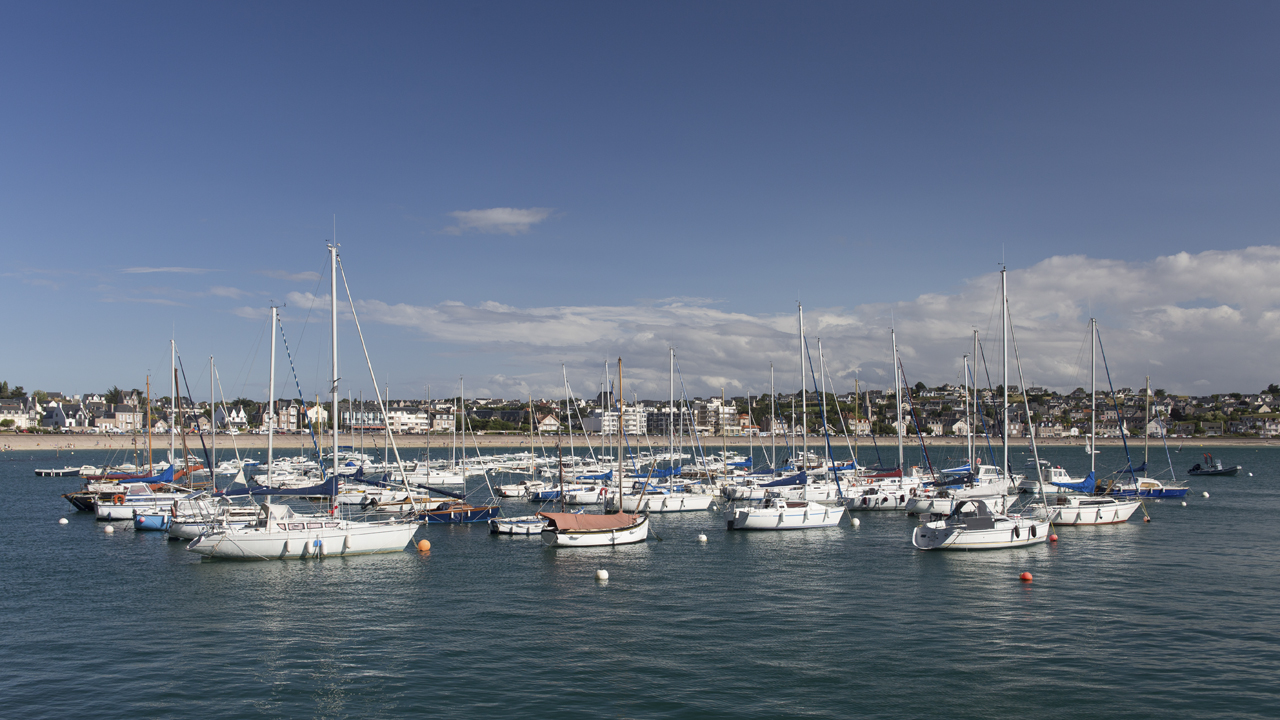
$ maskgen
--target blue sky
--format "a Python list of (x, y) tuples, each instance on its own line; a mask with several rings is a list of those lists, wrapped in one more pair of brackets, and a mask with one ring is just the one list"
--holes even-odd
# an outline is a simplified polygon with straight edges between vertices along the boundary
[[(1123, 385), (1152, 373), (1156, 385), (1186, 392), (1254, 390), (1280, 379), (1268, 362), (1280, 347), (1277, 240), (1279, 7), (1266, 3), (1005, 3), (536, 3), (10, 4), (0, 11), (0, 238), (7, 337), (0, 378), (32, 388), (85, 392), (165, 373), (171, 334), (193, 375), (214, 354), (230, 394), (263, 394), (262, 308), (283, 301), (305, 394), (325, 385), (324, 328), (307, 294), (323, 295), (324, 243), (336, 229), (377, 371), (396, 396), (455, 393), (459, 375), (480, 395), (554, 394), (564, 362), (579, 393), (596, 383), (605, 358), (624, 356), (642, 397), (664, 394), (667, 346), (677, 345), (691, 394), (766, 390), (769, 362), (795, 377), (794, 306), (804, 301), (839, 383), (887, 383), (887, 326), (896, 319), (908, 374), (931, 384), (953, 380), (971, 326), (989, 332), (994, 270), (1008, 261), (1029, 383), (1071, 388), (1080, 383), (1079, 350), (1088, 316), (1097, 313)], [(343, 320), (343, 368), (353, 387), (368, 386), (349, 322)]]

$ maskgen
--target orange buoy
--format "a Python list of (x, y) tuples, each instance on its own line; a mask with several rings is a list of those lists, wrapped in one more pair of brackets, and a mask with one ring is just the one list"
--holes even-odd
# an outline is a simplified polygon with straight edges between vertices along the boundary
[(1055, 534), (1051, 534), (1048, 539), (1052, 542), (1057, 542), (1059, 537)]
[(1028, 583), (1032, 582), (1033, 578), (1032, 574), (1029, 572), (1024, 572), (1019, 576), (1021, 581)]
[(1150, 523), (1150, 518), (1151, 517), (1148, 516), (1144, 517), (1144, 522)]
[(417, 544), (417, 548), (420, 552), (425, 553), (429, 553), (430, 551), (431, 544), (428, 540), (422, 539)]

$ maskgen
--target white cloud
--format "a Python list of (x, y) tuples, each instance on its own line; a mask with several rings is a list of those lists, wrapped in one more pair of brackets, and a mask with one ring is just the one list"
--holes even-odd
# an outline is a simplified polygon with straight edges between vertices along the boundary
[(210, 288), (209, 293), (215, 296), (224, 297), (235, 299), (250, 295), (251, 293), (237, 288), (224, 286), (214, 286)]
[[(1009, 273), (1010, 308), (1027, 383), (1067, 390), (1088, 383), (1087, 321), (1091, 313), (1098, 318), (1108, 361), (1117, 386), (1140, 386), (1144, 375), (1154, 370), (1153, 385), (1178, 392), (1231, 391), (1255, 391), (1280, 378), (1272, 360), (1280, 350), (1280, 282), (1280, 248), (1268, 246), (1194, 254), (1181, 253), (1141, 263), (1060, 255)], [(667, 348), (675, 345), (690, 395), (768, 391), (770, 361), (776, 366), (779, 391), (794, 392), (800, 372), (794, 312), (754, 315), (681, 302), (609, 306), (515, 307), (492, 302), (419, 305), (368, 300), (356, 302), (362, 321), (416, 329), (430, 339), (458, 348), (459, 368), (432, 368), (432, 374), (450, 375), (476, 367), (477, 355), (500, 357), (522, 370), (477, 380), (475, 393), (503, 396), (531, 392), (550, 397), (559, 394), (561, 361), (579, 376), (598, 377), (605, 360), (624, 357), (628, 388), (647, 398), (666, 396)], [(806, 329), (815, 364), (819, 337), (835, 389), (851, 390), (855, 374), (881, 388), (891, 379), (888, 327), (892, 317), (908, 379), (933, 385), (958, 381), (963, 354), (971, 352), (972, 329), (980, 330), (991, 377), (1000, 382), (998, 272), (968, 280), (952, 294), (926, 293), (905, 302), (805, 308)], [(294, 292), (289, 302), (296, 307), (326, 300)], [(594, 386), (578, 391), (594, 395)]]
[(120, 270), (120, 272), (126, 274), (168, 273), (202, 274), (214, 271), (210, 269), (179, 267), (131, 267)]
[(480, 210), (456, 211), (449, 213), (456, 221), (455, 225), (444, 228), (442, 232), (449, 234), (458, 235), (468, 232), (515, 235), (528, 232), (532, 226), (546, 220), (553, 212), (552, 208), (492, 208)]
[(306, 271), (293, 273), (281, 270), (263, 270), (257, 272), (257, 274), (277, 279), (295, 282), (317, 282), (320, 278), (320, 273), (312, 271)]

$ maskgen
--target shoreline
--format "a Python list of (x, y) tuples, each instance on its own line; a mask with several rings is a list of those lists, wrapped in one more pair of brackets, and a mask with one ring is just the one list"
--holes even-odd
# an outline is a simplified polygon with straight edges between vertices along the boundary
[[(44, 450), (134, 450), (135, 444), (139, 452), (146, 452), (146, 435), (43, 434), (0, 433), (0, 452)], [(1177, 447), (1234, 448), (1280, 447), (1280, 438), (1171, 438), (1168, 445)], [(529, 437), (516, 435), (476, 435), (467, 437), (466, 447), (528, 449)], [(221, 451), (233, 449), (265, 449), (268, 443), (265, 435), (240, 434), (235, 436), (217, 435), (217, 448)], [(403, 449), (446, 448), (451, 444), (451, 435), (431, 435), (429, 444), (426, 435), (396, 435), (396, 446)], [(310, 435), (279, 435), (274, 438), (274, 447), (286, 452), (312, 449)], [(1084, 447), (1084, 438), (1047, 438), (1036, 440), (1039, 447)], [(728, 446), (736, 449), (769, 444), (770, 438), (754, 438), (749, 442), (740, 436), (726, 439)], [(933, 447), (966, 445), (965, 437), (928, 438), (926, 444)], [(188, 450), (199, 451), (202, 439), (207, 446), (211, 436), (186, 435)], [(383, 448), (383, 436), (366, 435), (363, 440), (366, 451)], [(574, 445), (585, 446), (586, 441), (598, 448), (601, 443), (600, 435), (575, 435)], [(339, 434), (339, 445), (360, 446), (360, 435)], [(168, 436), (153, 435), (152, 450), (168, 450)], [(535, 446), (554, 448), (556, 440), (555, 436), (535, 437)], [(713, 436), (701, 440), (710, 453), (723, 444), (720, 438)], [(1123, 447), (1123, 442), (1114, 438), (1099, 438), (1097, 447)], [(659, 449), (665, 447), (665, 436), (644, 443), (641, 435), (641, 447)], [(810, 436), (811, 449), (819, 450), (825, 441), (822, 436)], [(1015, 438), (1010, 447), (1026, 448), (1028, 444), (1026, 438)], [(878, 437), (876, 443), (893, 443), (893, 437)], [(870, 438), (858, 438), (859, 446), (870, 446)], [(1141, 447), (1142, 438), (1130, 440), (1130, 447)], [(846, 443), (842, 437), (831, 441), (843, 447)], [(906, 445), (913, 448), (919, 443), (912, 437)], [(1151, 446), (1161, 447), (1160, 439), (1152, 439)], [(616, 444), (615, 440), (606, 437), (606, 444)], [(779, 446), (786, 444), (779, 438)]]

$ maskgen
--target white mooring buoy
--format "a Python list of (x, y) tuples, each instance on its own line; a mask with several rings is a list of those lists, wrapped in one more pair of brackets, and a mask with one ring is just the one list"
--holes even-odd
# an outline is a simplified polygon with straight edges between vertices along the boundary
[(698, 542), (702, 543), (706, 543), (708, 539), (706, 535), (704, 534), (699, 534), (697, 538)]
[(107, 525), (104, 529), (104, 533), (107, 534), (112, 534), (115, 532), (115, 528), (111, 525)]
[(600, 569), (596, 571), (595, 577), (597, 581), (606, 582), (609, 578), (609, 573), (604, 569)]
[(852, 526), (856, 527), (860, 526), (860, 519), (856, 517), (852, 518), (851, 517), (851, 522)]
[(1249, 473), (1248, 474), (1249, 477), (1253, 477), (1253, 473), (1251, 472)]
[(1203, 492), (1202, 494), (1204, 498), (1209, 498), (1210, 496), (1210, 494), (1206, 491), (1207, 492)]
[(1184, 501), (1180, 504), (1184, 507), (1188, 506), (1186, 505), (1188, 504)]
[(69, 521), (65, 518), (60, 518), (58, 522), (59, 522), (60, 525), (65, 525), (69, 523)]

